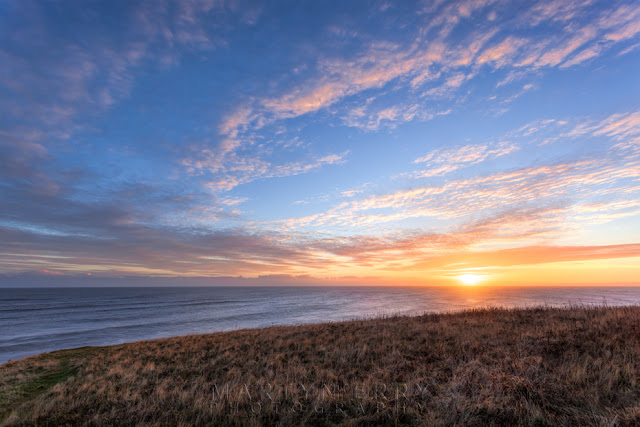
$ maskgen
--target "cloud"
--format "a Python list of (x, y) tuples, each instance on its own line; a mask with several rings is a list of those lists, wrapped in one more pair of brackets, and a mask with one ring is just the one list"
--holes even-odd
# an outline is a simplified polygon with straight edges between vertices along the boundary
[(342, 197), (350, 198), (355, 196), (358, 194), (362, 193), (364, 190), (360, 188), (356, 189), (345, 190), (340, 193)]
[[(88, 272), (98, 276), (136, 275), (243, 276), (258, 277), (266, 272), (292, 275), (309, 274), (320, 277), (364, 271), (380, 273), (399, 271), (448, 271), (466, 265), (477, 267), (524, 265), (548, 262), (638, 257), (637, 244), (593, 246), (552, 246), (559, 237), (575, 234), (581, 226), (640, 214), (637, 197), (640, 185), (630, 186), (624, 180), (640, 178), (640, 164), (636, 158), (620, 166), (606, 159), (589, 159), (568, 163), (533, 167), (454, 181), (442, 185), (417, 188), (373, 197), (361, 192), (345, 194), (350, 198), (333, 209), (312, 218), (304, 217), (287, 232), (271, 230), (263, 225), (249, 223), (245, 228), (212, 229), (194, 222), (195, 211), (189, 214), (191, 221), (187, 228), (180, 222), (163, 222), (142, 217), (137, 208), (139, 198), (100, 203), (81, 203), (61, 194), (30, 196), (20, 192), (4, 196), (14, 202), (3, 211), (14, 221), (0, 223), (0, 269), (7, 273), (47, 270), (71, 275)], [(379, 226), (382, 222), (426, 215), (462, 219), (447, 230), (431, 231), (421, 228), (386, 231)], [(376, 233), (357, 233), (353, 228), (347, 236), (334, 235), (327, 238), (327, 228), (321, 224), (358, 226), (371, 224)], [(144, 210), (148, 216), (163, 213), (162, 204), (146, 204)], [(242, 198), (229, 198), (218, 201), (221, 205), (233, 207), (243, 202)], [(523, 246), (507, 250), (479, 249), (501, 244)], [(590, 194), (575, 204), (566, 198), (567, 194)], [(463, 151), (462, 158), (471, 160), (483, 155)], [(371, 210), (393, 208), (393, 213), (377, 214)], [(617, 136), (624, 126), (613, 126), (608, 132), (618, 129)], [(319, 228), (305, 229), (305, 222)], [(337, 156), (322, 161), (337, 161)]]
[(549, 263), (557, 263), (577, 261), (588, 261), (640, 257), (640, 244), (634, 243), (630, 244), (591, 246), (555, 246), (551, 245), (531, 246), (493, 251), (469, 252), (458, 256), (452, 255), (440, 257), (415, 265), (414, 268), (436, 268), (456, 263), (457, 270), (467, 267), (481, 268), (494, 267), (508, 267), (528, 265), (537, 265)]
[(605, 135), (621, 142), (625, 141), (628, 143), (636, 143), (640, 142), (640, 111), (636, 112), (615, 114), (609, 117), (605, 120), (596, 125), (589, 130), (595, 135)]
[[(106, 21), (93, 20), (93, 16), (103, 13), (98, 5), (86, 5), (82, 8), (66, 7), (64, 12), (77, 23), (54, 32), (49, 29), (56, 26), (51, 9), (56, 6), (30, 1), (11, 3), (8, 7), (10, 12), (3, 23), (5, 35), (1, 53), (6, 72), (0, 76), (0, 84), (17, 96), (30, 98), (28, 105), (12, 105), (12, 115), (31, 120), (36, 117), (39, 126), (49, 118), (55, 125), (59, 120), (47, 116), (49, 112), (63, 111), (67, 120), (86, 114), (86, 110), (94, 111), (107, 109), (128, 96), (134, 85), (134, 71), (146, 61), (162, 62), (165, 55), (175, 56), (180, 48), (196, 45), (200, 48), (212, 49), (217, 44), (204, 35), (207, 13), (212, 11), (213, 2), (174, 2), (172, 9), (162, 1), (151, 6), (145, 3), (132, 3), (118, 10), (118, 21), (122, 23), (121, 31), (117, 36), (107, 30)], [(15, 100), (14, 96), (5, 99)]]
[[(13, 273), (34, 271), (71, 274), (85, 270), (98, 274), (201, 275), (324, 274), (342, 269), (362, 273), (362, 269), (445, 268), (447, 262), (462, 262), (465, 254), (483, 265), (495, 265), (497, 255), (512, 263), (545, 262), (545, 247), (560, 260), (637, 256), (636, 245), (552, 246), (558, 240), (590, 226), (639, 215), (640, 121), (639, 112), (618, 113), (604, 119), (536, 121), (493, 142), (434, 150), (417, 159), (415, 177), (435, 178), (426, 182), (412, 180), (404, 187), (344, 190), (329, 209), (279, 221), (242, 223), (241, 206), (248, 198), (227, 191), (256, 180), (298, 175), (347, 162), (349, 151), (314, 151), (303, 134), (304, 126), (323, 118), (327, 127), (346, 125), (373, 132), (449, 113), (478, 90), (471, 83), (481, 81), (501, 88), (499, 103), (506, 103), (536, 86), (531, 78), (517, 86), (513, 82), (594, 61), (608, 52), (624, 53), (638, 44), (640, 8), (637, 2), (543, 1), (523, 5), (497, 1), (431, 1), (415, 13), (367, 22), (393, 22), (394, 32), (353, 24), (356, 29), (331, 23), (334, 40), (304, 39), (296, 51), (289, 44), (273, 69), (261, 68), (229, 90), (234, 100), (193, 102), (206, 119), (194, 118), (198, 130), (186, 129), (183, 141), (166, 142), (176, 135), (147, 134), (147, 128), (132, 136), (105, 120), (110, 113), (125, 122), (130, 111), (161, 107), (134, 103), (116, 108), (137, 91), (140, 80), (177, 65), (185, 58), (235, 70), (234, 48), (227, 37), (259, 22), (265, 6), (233, 1), (132, 2), (114, 12), (120, 32), (109, 31), (100, 3), (65, 8), (70, 26), (55, 22), (57, 3), (11, 2), (0, 22), (0, 86), (5, 96), (1, 97), (0, 168), (0, 270)], [(532, 142), (581, 143), (581, 154), (550, 158), (539, 156)], [(498, 158), (509, 161), (509, 169), (477, 175), (446, 174)], [(109, 150), (123, 153), (137, 143), (141, 154), (128, 165), (107, 159)], [(143, 163), (156, 149), (169, 151), (167, 163)], [(530, 249), (487, 250), (480, 254), (482, 245), (524, 245)], [(376, 7), (371, 13), (391, 14), (399, 9)], [(183, 173), (168, 172), (176, 162)], [(101, 138), (107, 147), (93, 152)]]
[(468, 145), (452, 149), (437, 149), (426, 155), (415, 160), (414, 163), (425, 163), (432, 168), (413, 174), (417, 178), (440, 176), (463, 167), (477, 164), (487, 159), (494, 159), (514, 152), (520, 149), (515, 144), (505, 141), (496, 144), (472, 145)]
[[(535, 122), (509, 133), (509, 137), (536, 137), (537, 133), (550, 127), (561, 132), (555, 141), (605, 137), (609, 139), (605, 150), (595, 155), (580, 157), (574, 160), (517, 168), (512, 170), (451, 180), (435, 185), (419, 186), (379, 195), (364, 195), (358, 199), (341, 203), (321, 213), (278, 221), (272, 225), (284, 230), (321, 228), (360, 229), (368, 230), (383, 224), (398, 224), (409, 219), (432, 219), (456, 221), (476, 215), (489, 215), (507, 207), (518, 207), (533, 203), (542, 204), (564, 204), (568, 200), (591, 200), (598, 197), (616, 198), (620, 201), (630, 200), (638, 189), (633, 183), (640, 179), (639, 121), (636, 112), (615, 114), (601, 120), (575, 126), (567, 132), (568, 123), (560, 120), (547, 120)], [(414, 161), (428, 164), (431, 168), (411, 175), (418, 177), (440, 176), (460, 168), (514, 152), (519, 147), (509, 141), (496, 144), (469, 145), (452, 149), (438, 149)], [(568, 230), (573, 230), (582, 223), (600, 223), (617, 217), (611, 214), (601, 215), (594, 212), (574, 218), (566, 206)]]
[[(108, 139), (103, 133), (97, 138), (95, 134), (106, 114), (129, 97), (139, 81), (141, 68), (150, 73), (176, 65), (182, 55), (198, 51), (210, 52), (223, 44), (231, 24), (246, 25), (244, 17), (256, 8), (245, 3), (203, 0), (189, 1), (129, 2), (121, 7), (101, 3), (79, 4), (60, 4), (27, 0), (7, 2), (0, 17), (0, 88), (3, 94), (0, 98), (0, 126), (3, 130), (0, 136), (0, 150), (8, 167), (0, 169), (0, 179), (30, 185), (26, 191), (52, 194), (61, 191), (66, 184), (63, 171), (71, 167), (65, 161), (65, 153), (82, 151), (88, 146), (87, 139)], [(110, 140), (111, 151), (129, 149), (121, 147), (130, 141)], [(93, 140), (92, 147), (99, 156), (109, 157)], [(80, 167), (73, 165), (73, 173), (77, 174)], [(68, 20), (60, 21), (61, 12)]]
[[(603, 119), (591, 119), (569, 122), (565, 121), (559, 122), (549, 122), (549, 124), (560, 125), (569, 129), (554, 136), (548, 136), (543, 140), (543, 144), (561, 141), (573, 140), (584, 137), (595, 137), (602, 136), (619, 142), (612, 147), (619, 150), (638, 150), (640, 145), (640, 112), (635, 112), (619, 113), (613, 114)], [(530, 130), (532, 134), (540, 130), (539, 129), (535, 128)]]
[(372, 108), (361, 107), (353, 110), (345, 116), (343, 121), (346, 125), (370, 131), (376, 131), (385, 127), (394, 128), (400, 124), (412, 121), (419, 116), (423, 119), (434, 117), (440, 115), (444, 115), (449, 114), (450, 110), (429, 114), (424, 113), (417, 104), (412, 105), (387, 107), (374, 112)]
[[(478, 67), (485, 65), (493, 69), (508, 68), (523, 75), (534, 74), (540, 69), (573, 66), (599, 55), (617, 43), (635, 37), (638, 32), (636, 15), (640, 14), (640, 7), (630, 4), (603, 10), (592, 7), (592, 1), (571, 1), (537, 2), (519, 14), (516, 22), (505, 20), (490, 30), (467, 20), (471, 16), (492, 7), (500, 9), (498, 2), (472, 2), (441, 3), (423, 11), (424, 25), (409, 45), (383, 40), (375, 40), (354, 55), (347, 57), (330, 57), (319, 60), (314, 77), (300, 83), (284, 94), (256, 100), (251, 104), (241, 106), (239, 111), (251, 111), (242, 122), (237, 123), (233, 134), (257, 122), (256, 128), (273, 121), (284, 120), (332, 108), (339, 114), (344, 114), (336, 105), (367, 91), (369, 100), (386, 94), (389, 89), (397, 91), (403, 88), (415, 90), (423, 88), (427, 99), (441, 96), (457, 89), (466, 81), (476, 76)], [(360, 109), (362, 105), (351, 108), (351, 118), (347, 123), (375, 131), (383, 121), (389, 126), (416, 118), (427, 120), (435, 116), (422, 103), (418, 104), (412, 99), (409, 104), (399, 103), (370, 111)], [(462, 42), (450, 37), (454, 28), (464, 26), (465, 31)], [(548, 31), (532, 33), (529, 28), (544, 25), (549, 27)], [(588, 43), (594, 43), (582, 50)]]
[(588, 7), (593, 4), (593, 0), (572, 1), (560, 0), (551, 0), (553, 1), (540, 2), (534, 5), (526, 15), (521, 18), (533, 26), (537, 26), (546, 21), (559, 22), (566, 22), (574, 19), (585, 13)]
[(547, 51), (538, 58), (535, 63), (536, 66), (556, 66), (564, 61), (579, 48), (596, 37), (597, 31), (594, 27), (584, 27), (577, 34), (567, 39), (556, 47)]
[(573, 66), (579, 64), (597, 56), (601, 53), (604, 48), (601, 44), (596, 44), (592, 46), (583, 50), (578, 54), (566, 61), (561, 65), (561, 68), (565, 68)]
[[(588, 246), (527, 245), (504, 250), (478, 249), (478, 245), (500, 242), (529, 241), (533, 238), (543, 242), (552, 241), (553, 233), (564, 227), (561, 214), (567, 210), (565, 206), (552, 206), (523, 209), (508, 209), (495, 216), (468, 222), (456, 230), (447, 232), (428, 232), (417, 230), (377, 234), (336, 237), (299, 233), (256, 232), (241, 228), (215, 231), (205, 228), (189, 228), (152, 226), (120, 220), (131, 215), (121, 206), (103, 206), (104, 215), (95, 208), (71, 203), (66, 215), (35, 212), (25, 217), (24, 221), (38, 220), (40, 224), (77, 231), (61, 234), (42, 233), (35, 229), (0, 226), (0, 267), (5, 275), (32, 272), (72, 275), (91, 273), (97, 277), (115, 277), (123, 275), (219, 277), (238, 276), (258, 277), (265, 274), (304, 275), (309, 274), (322, 278), (364, 269), (379, 273), (401, 270), (438, 272), (460, 268), (462, 264), (477, 267), (507, 266), (584, 260), (640, 257), (639, 244)], [(602, 206), (585, 206), (585, 210), (599, 211)], [(610, 208), (625, 209), (633, 206), (617, 205)], [(78, 232), (90, 230), (91, 235)], [(74, 215), (82, 221), (73, 220)]]
[(208, 157), (200, 156), (200, 160), (183, 159), (182, 163), (187, 167), (190, 173), (195, 174), (212, 173), (217, 178), (206, 183), (206, 187), (215, 192), (228, 191), (239, 185), (244, 184), (260, 179), (275, 178), (299, 175), (315, 170), (327, 165), (335, 165), (344, 163), (348, 152), (337, 154), (331, 154), (308, 161), (300, 161), (277, 165), (258, 158), (243, 158), (234, 156), (222, 163), (215, 153), (209, 152)]
[(490, 63), (493, 67), (498, 68), (512, 64), (514, 58), (518, 53), (520, 48), (527, 43), (527, 40), (509, 36), (498, 44), (484, 50), (477, 58), (477, 64), (481, 65), (483, 64)]
[[(466, 1), (462, 2), (441, 2), (422, 9), (420, 18), (423, 25), (407, 28), (411, 35), (407, 41), (381, 39), (376, 34), (364, 39), (360, 31), (347, 55), (318, 47), (319, 58), (297, 65), (293, 62), (294, 71), (304, 68), (305, 73), (293, 72), (284, 79), (280, 75), (264, 93), (245, 98), (220, 121), (215, 144), (198, 145), (191, 156), (180, 161), (188, 174), (200, 174), (205, 170), (220, 175), (206, 182), (213, 190), (228, 191), (243, 183), (264, 177), (283, 176), (281, 170), (264, 157), (246, 159), (246, 150), (250, 150), (260, 141), (270, 139), (274, 126), (286, 133), (288, 124), (298, 118), (321, 113), (345, 125), (369, 131), (376, 131), (416, 120), (429, 120), (451, 112), (452, 108), (442, 108), (433, 102), (451, 97), (477, 76), (501, 69), (509, 73), (496, 84), (502, 86), (511, 81), (537, 75), (551, 68), (567, 68), (599, 56), (620, 42), (634, 37), (632, 17), (640, 12), (640, 7), (630, 4), (607, 8), (594, 7), (591, 1), (551, 2), (537, 2), (522, 10), (510, 10), (511, 6), (492, 1)], [(518, 88), (508, 88), (509, 92), (497, 101), (504, 106), (537, 86), (530, 82)], [(423, 172), (424, 176), (437, 176), (459, 169), (451, 164), (441, 165)], [(492, 26), (483, 25), (485, 15), (495, 17)], [(291, 165), (292, 170), (306, 170), (302, 165)], [(621, 31), (626, 36), (614, 37), (612, 31)], [(272, 144), (270, 150), (284, 149)], [(237, 172), (242, 169), (251, 171), (243, 174)], [(544, 26), (545, 31), (532, 30)]]

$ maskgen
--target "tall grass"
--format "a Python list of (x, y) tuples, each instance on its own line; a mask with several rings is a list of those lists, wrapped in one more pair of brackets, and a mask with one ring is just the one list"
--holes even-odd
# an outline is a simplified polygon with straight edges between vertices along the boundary
[[(373, 425), (640, 425), (640, 307), (577, 307), (561, 309), (542, 307), (530, 309), (483, 309), (447, 314), (431, 314), (415, 317), (394, 317), (312, 325), (275, 327), (156, 340), (99, 348), (54, 352), (0, 366), (0, 410), (6, 425), (58, 424), (249, 425)], [(37, 394), (25, 395), (20, 390), (63, 364), (74, 372)]]

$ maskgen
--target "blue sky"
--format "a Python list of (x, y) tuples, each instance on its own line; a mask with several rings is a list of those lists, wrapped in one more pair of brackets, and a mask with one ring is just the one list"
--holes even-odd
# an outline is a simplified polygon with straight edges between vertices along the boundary
[(264, 2), (181, 0), (136, 2), (6, 1), (0, 5), (0, 198), (0, 273), (12, 284), (34, 277), (101, 277), (150, 276), (247, 277), (255, 282), (277, 280), (446, 284), (461, 274), (478, 274), (495, 283), (637, 283), (640, 248), (640, 5), (633, 1), (557, 1), (521, 2), (493, 0), (400, 2)]

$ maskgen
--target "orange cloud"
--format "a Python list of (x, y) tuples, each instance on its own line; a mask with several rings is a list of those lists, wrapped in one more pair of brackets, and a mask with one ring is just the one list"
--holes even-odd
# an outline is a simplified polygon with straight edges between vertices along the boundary
[(459, 268), (471, 267), (475, 268), (486, 267), (503, 267), (525, 265), (535, 265), (560, 262), (583, 261), (628, 258), (640, 257), (640, 243), (629, 244), (594, 246), (531, 246), (494, 251), (480, 252), (473, 252), (437, 257), (416, 265), (415, 268), (438, 268), (449, 265), (454, 264)]

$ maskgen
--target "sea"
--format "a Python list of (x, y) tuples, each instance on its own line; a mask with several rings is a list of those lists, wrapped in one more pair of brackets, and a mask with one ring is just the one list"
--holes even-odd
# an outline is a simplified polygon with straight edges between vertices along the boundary
[(54, 350), (87, 346), (107, 345), (166, 337), (278, 325), (302, 324), (397, 315), (415, 315), (438, 312), (450, 312), (482, 307), (581, 306), (604, 305), (615, 306), (640, 304), (640, 287), (488, 287), (484, 286), (468, 287), (283, 287), (251, 287), (65, 288), (0, 288), (0, 363)]

